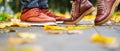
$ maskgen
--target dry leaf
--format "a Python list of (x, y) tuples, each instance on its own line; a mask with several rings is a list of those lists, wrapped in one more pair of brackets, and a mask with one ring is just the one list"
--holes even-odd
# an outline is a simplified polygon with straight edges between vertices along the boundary
[(24, 43), (23, 39), (19, 38), (8, 38), (8, 43), (11, 44), (23, 44)]
[(94, 42), (104, 44), (109, 44), (117, 42), (116, 41), (116, 39), (112, 37), (107, 37), (103, 36), (100, 34), (97, 33), (95, 34), (91, 37), (92, 42)]
[(1, 23), (0, 25), (0, 29), (5, 28), (7, 26), (5, 24)]
[(36, 39), (36, 34), (24, 32), (20, 32), (16, 34), (18, 35), (17, 36), (24, 39)]
[(44, 30), (67, 30), (65, 28), (56, 26), (44, 25)]
[(8, 38), (8, 44), (21, 44), (28, 43), (32, 43), (36, 40), (31, 39), (27, 39), (17, 38)]
[(55, 30), (49, 30), (48, 33), (51, 34), (64, 34), (64, 32), (63, 31)]

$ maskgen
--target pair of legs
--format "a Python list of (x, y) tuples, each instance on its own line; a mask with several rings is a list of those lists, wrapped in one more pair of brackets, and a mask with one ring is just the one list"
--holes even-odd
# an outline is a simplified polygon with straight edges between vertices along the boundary
[[(97, 13), (94, 23), (95, 21), (95, 25), (101, 25), (109, 20), (112, 16), (112, 14), (117, 6), (119, 5), (120, 1), (120, 0), (97, 0)], [(71, 19), (68, 20), (63, 23), (70, 24), (74, 24), (80, 21), (84, 16), (89, 14), (93, 12), (95, 9), (91, 3), (90, 4), (89, 0), (71, 0), (73, 1), (72, 4), (73, 2), (72, 14), (71, 12), (72, 16)]]
[(48, 0), (20, 0), (22, 5), (22, 12), (21, 19), (22, 21), (33, 22), (50, 22), (61, 21), (65, 20), (65, 17), (58, 16), (54, 14), (51, 10), (48, 9), (48, 2), (47, 4)]

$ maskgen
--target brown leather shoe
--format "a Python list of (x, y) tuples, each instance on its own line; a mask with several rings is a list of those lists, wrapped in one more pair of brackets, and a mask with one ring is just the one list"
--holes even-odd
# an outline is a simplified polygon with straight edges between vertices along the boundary
[(72, 5), (71, 17), (72, 16), (69, 20), (63, 22), (66, 24), (75, 24), (79, 22), (84, 16), (89, 14), (93, 12), (95, 9), (91, 3), (87, 0), (73, 0)]
[(55, 13), (48, 9), (41, 9), (42, 12), (48, 16), (52, 17), (56, 19), (56, 21), (63, 21), (68, 19), (66, 18), (61, 16), (57, 16)]
[(112, 17), (112, 13), (114, 13), (115, 8), (119, 5), (120, 1), (120, 0), (98, 0), (97, 3), (97, 13), (96, 18), (94, 22), (95, 22), (95, 25), (101, 25), (106, 22)]
[(32, 22), (53, 22), (57, 21), (53, 18), (48, 16), (41, 12), (39, 8), (34, 8), (30, 9), (25, 9), (22, 11), (21, 18), (20, 17), (21, 21)]

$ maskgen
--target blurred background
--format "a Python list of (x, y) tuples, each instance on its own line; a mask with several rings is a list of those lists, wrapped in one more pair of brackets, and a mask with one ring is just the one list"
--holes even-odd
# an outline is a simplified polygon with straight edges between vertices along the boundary
[[(21, 7), (20, 0), (0, 0), (0, 9), (1, 7), (0, 13), (2, 9), (3, 12), (3, 8), (4, 6), (4, 10), (5, 10), (9, 13), (13, 14), (14, 13), (20, 12), (21, 11)], [(68, 11), (70, 12), (71, 8), (71, 5), (70, 0), (48, 0), (49, 2), (49, 8), (55, 11), (61, 12), (62, 13), (66, 13), (64, 12)], [(96, 6), (96, 0), (89, 0), (94, 4), (92, 5)], [(120, 7), (119, 6), (119, 8), (120, 8)]]
[[(20, 13), (21, 13), (21, 3), (20, 3), (20, 0), (0, 0), (0, 22), (1, 20), (5, 20), (6, 19), (6, 14), (8, 17), (13, 17), (13, 15), (16, 15), (16, 17), (18, 17), (19, 18), (20, 17)], [(62, 16), (65, 16), (66, 15), (66, 13), (69, 14), (68, 16), (65, 17), (70, 17), (71, 6), (72, 6), (70, 2), (70, 0), (48, 0), (48, 3), (49, 3), (49, 9), (53, 10), (57, 14), (58, 13), (61, 13), (57, 15), (62, 15)], [(96, 6), (96, 0), (90, 0), (90, 2), (92, 2), (94, 6)], [(117, 11), (120, 10), (120, 6), (117, 9)], [(11, 16), (12, 15), (12, 16)], [(5, 18), (4, 17), (5, 17)], [(9, 19), (9, 18), (8, 19)]]

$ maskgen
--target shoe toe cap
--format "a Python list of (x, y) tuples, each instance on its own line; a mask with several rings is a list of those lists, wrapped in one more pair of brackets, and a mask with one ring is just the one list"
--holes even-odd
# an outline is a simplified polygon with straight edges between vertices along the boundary
[(102, 15), (100, 15), (96, 17), (94, 22), (96, 26), (97, 25), (101, 25), (106, 22), (103, 21), (106, 19), (106, 16)]

